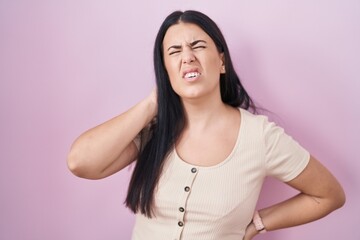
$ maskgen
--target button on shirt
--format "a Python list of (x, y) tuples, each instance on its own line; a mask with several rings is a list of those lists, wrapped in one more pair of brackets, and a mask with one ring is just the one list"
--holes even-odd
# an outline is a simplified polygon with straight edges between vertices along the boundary
[(283, 129), (268, 121), (266, 117), (252, 114), (240, 108), (241, 118), (241, 123), (236, 144), (230, 155), (223, 161), (215, 166), (207, 167), (194, 166), (183, 161), (173, 149), (166, 160), (163, 169), (154, 197), (154, 215), (151, 219), (137, 213), (132, 240), (146, 240), (150, 239), (163, 240), (175, 239), (180, 240), (238, 240), (243, 238), (246, 227), (252, 218), (264, 178), (268, 176), (273, 176), (283, 181), (289, 181), (297, 176), (306, 167), (310, 154), (289, 136), (285, 134)]

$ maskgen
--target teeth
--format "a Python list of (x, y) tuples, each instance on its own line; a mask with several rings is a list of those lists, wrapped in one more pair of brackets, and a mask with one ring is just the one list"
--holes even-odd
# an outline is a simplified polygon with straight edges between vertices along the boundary
[(196, 72), (192, 72), (185, 74), (185, 76), (183, 77), (188, 78), (194, 78), (200, 75), (200, 73)]

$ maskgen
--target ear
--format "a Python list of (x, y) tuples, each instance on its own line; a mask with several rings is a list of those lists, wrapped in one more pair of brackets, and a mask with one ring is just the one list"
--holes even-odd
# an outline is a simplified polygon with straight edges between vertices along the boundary
[(220, 57), (221, 59), (220, 63), (221, 63), (220, 69), (220, 73), (223, 74), (227, 73), (226, 72), (225, 65), (224, 57), (224, 53), (220, 53)]

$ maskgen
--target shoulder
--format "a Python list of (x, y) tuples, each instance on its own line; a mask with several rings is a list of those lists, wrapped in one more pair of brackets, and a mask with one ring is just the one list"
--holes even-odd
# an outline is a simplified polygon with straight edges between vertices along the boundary
[(241, 108), (239, 108), (240, 114), (241, 112), (242, 123), (246, 126), (255, 128), (259, 130), (263, 129), (264, 130), (269, 125), (275, 125), (275, 123), (270, 121), (269, 122), (268, 116), (259, 114), (255, 114), (245, 109)]
[(260, 122), (268, 119), (268, 117), (266, 115), (258, 114), (253, 113), (248, 110), (242, 108), (238, 108), (240, 112), (242, 117), (247, 118), (249, 120), (256, 121), (260, 121)]
[(242, 121), (241, 120), (243, 131), (248, 137), (252, 137), (258, 138), (265, 142), (271, 142), (275, 140), (281, 136), (286, 135), (284, 128), (280, 126), (273, 121), (269, 120), (268, 116), (259, 114), (255, 114), (249, 111), (244, 109), (240, 109)]

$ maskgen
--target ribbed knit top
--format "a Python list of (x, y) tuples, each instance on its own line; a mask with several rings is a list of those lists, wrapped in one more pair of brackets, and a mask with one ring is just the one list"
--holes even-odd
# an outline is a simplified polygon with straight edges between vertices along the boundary
[(273, 176), (284, 182), (292, 180), (305, 168), (309, 160), (309, 153), (274, 123), (269, 121), (265, 116), (252, 114), (244, 109), (239, 109), (241, 116), (241, 123), (236, 143), (230, 155), (220, 163), (210, 167), (194, 166), (183, 161), (173, 149), (166, 160), (155, 194), (154, 217), (148, 218), (141, 214), (137, 214), (132, 239), (138, 240), (242, 240), (246, 227), (251, 221), (265, 176)]

